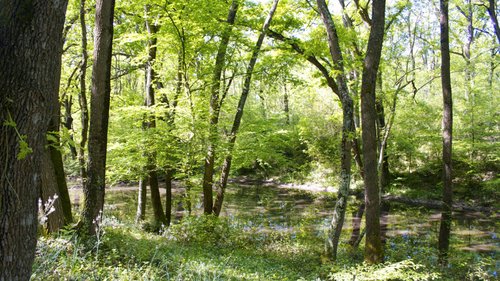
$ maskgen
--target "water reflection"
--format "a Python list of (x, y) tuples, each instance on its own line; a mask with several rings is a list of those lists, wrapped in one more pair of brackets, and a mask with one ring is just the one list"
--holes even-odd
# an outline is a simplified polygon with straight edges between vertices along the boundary
[[(253, 228), (258, 228), (262, 231), (276, 230), (294, 233), (300, 227), (322, 236), (330, 221), (333, 211), (335, 200), (318, 193), (314, 194), (294, 189), (286, 189), (273, 186), (233, 184), (228, 186), (224, 204), (221, 212), (222, 216), (247, 221), (246, 227)], [(499, 224), (498, 214), (490, 215), (479, 213), (454, 213), (452, 235), (459, 239), (454, 239), (455, 247), (468, 251), (487, 251), (496, 253), (500, 251), (500, 243), (497, 232)], [(388, 224), (387, 237), (400, 236), (425, 237), (431, 235), (438, 236), (440, 212), (414, 208), (407, 208), (401, 205), (393, 205), (389, 215), (384, 218)], [(106, 207), (108, 212), (125, 219), (133, 220), (136, 208), (136, 187), (115, 189), (111, 188), (107, 191)], [(180, 187), (174, 191), (174, 206), (178, 206), (173, 213), (176, 222), (188, 214), (181, 204), (183, 191)], [(351, 210), (348, 210), (343, 232), (350, 234), (352, 227)], [(202, 213), (202, 201), (200, 197), (193, 204), (193, 214), (197, 215)], [(74, 199), (83, 197), (79, 191), (72, 190), (71, 194)], [(148, 201), (148, 213), (152, 213), (151, 207)]]

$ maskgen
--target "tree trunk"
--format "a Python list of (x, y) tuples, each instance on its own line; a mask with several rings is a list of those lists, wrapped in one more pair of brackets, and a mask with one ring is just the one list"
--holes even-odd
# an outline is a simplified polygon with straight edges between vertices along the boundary
[(364, 63), (361, 90), (362, 135), (363, 146), (364, 180), (365, 190), (366, 224), (365, 261), (371, 264), (379, 263), (383, 261), (383, 249), (381, 241), (380, 228), (380, 191), (378, 181), (378, 159), (376, 122), (377, 118), (375, 93), (377, 77), (381, 54), (384, 34), (385, 18), (385, 0), (374, 0), (372, 10), (372, 22), (368, 44)]
[(166, 224), (167, 228), (171, 223), (172, 211), (172, 184), (173, 170), (167, 169), (165, 177), (166, 177), (165, 181), (166, 185), (166, 203), (165, 208)]
[(355, 133), (353, 109), (353, 101), (349, 94), (343, 63), (342, 53), (334, 23), (325, 0), (317, 0), (317, 4), (325, 27), (327, 32), (329, 49), (334, 65), (336, 72), (337, 88), (336, 92), (340, 99), (342, 104), (343, 114), (342, 137), (341, 146), (341, 169), (338, 196), (331, 222), (326, 247), (327, 255), (334, 260), (336, 259), (338, 244), (345, 217), (350, 186), (351, 174), (351, 157), (352, 137)]
[(139, 180), (138, 199), (136, 215), (135, 222), (139, 223), (145, 219), (146, 208), (147, 188), (147, 178), (143, 177), (142, 176)]
[(465, 81), (465, 99), (467, 103), (466, 111), (465, 115), (469, 115), (468, 122), (467, 123), (469, 127), (469, 132), (471, 140), (470, 156), (470, 161), (474, 162), (476, 153), (476, 149), (475, 144), (476, 140), (475, 133), (475, 100), (474, 85), (473, 87), (475, 76), (474, 65), (471, 60), (472, 45), (474, 41), (473, 10), (471, 0), (467, 0), (465, 4), (466, 6), (466, 12), (461, 9), (459, 9), (465, 18), (467, 22), (467, 40), (463, 46), (463, 56), (465, 60), (465, 67), (464, 71)]
[(224, 158), (219, 186), (215, 203), (213, 207), (213, 211), (216, 216), (219, 216), (221, 210), (230, 169), (232, 160), (232, 151), (233, 151), (237, 135), (241, 122), (243, 116), (245, 104), (250, 90), (252, 76), (255, 65), (257, 61), (260, 50), (268, 28), (271, 23), (272, 18), (277, 8), (279, 0), (274, 0), (273, 5), (263, 25), (262, 30), (254, 47), (250, 61), (247, 67), (244, 84), (233, 123), (229, 138), (229, 142), (228, 155)]
[(78, 157), (77, 152), (75, 145), (73, 132), (71, 131), (73, 127), (73, 122), (72, 111), (71, 113), (73, 103), (72, 98), (72, 96), (66, 96), (63, 104), (65, 111), (63, 126), (70, 132), (70, 137), (71, 143), (69, 143), (69, 146), (72, 159), (74, 160)]
[(73, 222), (71, 202), (68, 190), (64, 168), (63, 160), (61, 152), (59, 132), (60, 124), (60, 106), (57, 102), (56, 108), (57, 114), (53, 116), (51, 121), (49, 124), (49, 132), (57, 132), (54, 136), (55, 139), (52, 141), (49, 140), (49, 148), (51, 163), (53, 167), (56, 184), (57, 189), (60, 203), (60, 207), (64, 217), (64, 224), (69, 224)]
[(349, 242), (349, 243), (353, 248), (358, 245), (357, 244), (358, 239), (359, 240), (361, 232), (361, 222), (365, 208), (365, 207), (364, 203), (361, 203), (357, 211), (353, 212), (352, 221), (352, 228), (353, 228)]
[(0, 180), (0, 280), (29, 280), (35, 254), (37, 226), (38, 197), (41, 189), (42, 168), (46, 142), (46, 135), (51, 117), (56, 112), (54, 105), (58, 104), (58, 99), (62, 46), (62, 35), (67, 1), (48, 2), (39, 0), (27, 1), (10, 1), (0, 0), (0, 92)]
[(496, 13), (495, 0), (489, 0), (489, 5), (487, 8), (488, 13), (492, 22), (493, 27), (499, 44), (500, 44), (500, 28)]
[[(380, 194), (384, 195), (386, 189), (389, 184), (390, 178), (389, 166), (387, 150), (387, 140), (389, 132), (385, 118), (385, 111), (382, 99), (378, 98), (375, 105), (378, 118), (377, 119), (377, 132), (378, 154), (377, 168), (379, 172), (378, 178), (378, 182), (380, 190)], [(382, 201), (380, 204), (380, 217), (381, 231), (380, 235), (383, 246), (385, 245), (387, 239), (388, 223), (388, 218), (390, 210), (390, 205), (386, 202)], [(382, 94), (382, 77), (380, 72), (377, 77), (378, 82), (377, 86)]]
[(440, 38), (441, 44), (441, 79), (443, 98), (443, 130), (442, 134), (443, 142), (443, 152), (442, 156), (443, 162), (443, 204), (440, 227), (438, 244), (439, 254), (439, 259), (441, 264), (447, 264), (447, 255), (449, 247), (449, 241), (451, 228), (452, 194), (452, 127), (453, 123), (452, 108), (452, 93), (450, 71), (449, 29), (448, 20), (448, 0), (440, 0), (440, 28), (441, 34)]
[(87, 44), (87, 36), (85, 14), (86, 16), (85, 5), (85, 0), (80, 0), (80, 22), (82, 41), (81, 49), (82, 55), (82, 61), (80, 69), (80, 91), (78, 96), (81, 113), (81, 124), (82, 128), (81, 133), (81, 137), (78, 156), (80, 168), (80, 174), (82, 182), (82, 186), (85, 186), (87, 182), (87, 168), (85, 162), (85, 147), (87, 143), (88, 133), (89, 119), (88, 104), (86, 90), (86, 72), (88, 59)]
[[(148, 59), (146, 65), (145, 104), (148, 109), (155, 105), (155, 83), (157, 78), (153, 66), (156, 60), (157, 48), (157, 41), (156, 34), (159, 28), (155, 23), (150, 22), (148, 13), (149, 7), (145, 6), (146, 27), (149, 37), (147, 45), (148, 51)], [(148, 162), (147, 167), (151, 194), (152, 204), (156, 226), (168, 224), (162, 206), (158, 183), (156, 159), (156, 152), (152, 151), (147, 151), (147, 160)], [(144, 125), (145, 130), (148, 130), (156, 128), (156, 117), (152, 114), (148, 112), (146, 115)]]
[(107, 135), (109, 116), (111, 63), (112, 53), (114, 0), (96, 0), (96, 8), (94, 38), (94, 49), (92, 73), (92, 87), (90, 121), (88, 152), (88, 180), (84, 187), (85, 200), (82, 215), (82, 224), (84, 233), (92, 235), (96, 233), (93, 221), (100, 216), (103, 209), (105, 189), (106, 152), (107, 144)]
[[(165, 102), (166, 102), (168, 111), (167, 112), (166, 120), (168, 128), (167, 129), (168, 137), (177, 138), (171, 135), (175, 125), (175, 120), (176, 110), (179, 98), (182, 92), (183, 84), (183, 74), (185, 63), (184, 53), (185, 53), (183, 42), (185, 41), (181, 38), (182, 46), (182, 50), (179, 52), (178, 57), (176, 89), (174, 98), (171, 105), (168, 101), (167, 97), (165, 95)], [(167, 223), (166, 226), (170, 226), (172, 218), (172, 184), (174, 173), (175, 175), (174, 165), (168, 161), (174, 161), (168, 152), (167, 154), (170, 159), (167, 160), (166, 170), (165, 180), (166, 196), (166, 201), (165, 214)], [(179, 36), (183, 36), (183, 33), (179, 35)]]
[[(167, 225), (167, 222), (165, 214), (163, 211), (162, 203), (161, 202), (161, 198), (159, 190), (158, 179), (157, 175), (156, 170), (150, 170), (148, 175), (149, 179), (150, 189), (151, 193), (151, 197), (155, 223), (155, 226), (166, 225)], [(148, 167), (153, 168), (153, 166)], [(155, 166), (154, 166), (155, 169), (157, 167)]]
[(238, 0), (233, 0), (227, 18), (227, 24), (222, 34), (218, 50), (215, 63), (211, 87), (210, 111), (209, 114), (210, 115), (209, 134), (207, 152), (205, 159), (203, 182), (202, 186), (204, 198), (204, 214), (212, 214), (213, 210), (213, 179), (215, 156), (217, 137), (217, 130), (219, 118), (220, 106), (219, 98), (221, 82), (221, 75), (225, 65), (225, 59), (232, 29), (235, 20), (239, 2)]
[(59, 195), (54, 166), (50, 157), (49, 149), (47, 148), (44, 152), (42, 163), (42, 186), (40, 194), (41, 204), (41, 214), (44, 218), (43, 226), (48, 233), (55, 232), (64, 226), (64, 214), (62, 208), (61, 202), (59, 199)]
[[(382, 195), (389, 184), (390, 179), (389, 162), (388, 163), (389, 158), (387, 152), (387, 142), (385, 136), (387, 128), (386, 126), (385, 113), (383, 102), (381, 99), (376, 99), (376, 103), (377, 125), (377, 134), (378, 152), (379, 150), (377, 164), (379, 171), (379, 184)], [(379, 85), (383, 82), (379, 79)]]
[(289, 98), (287, 86), (285, 81), (284, 86), (284, 105), (285, 119), (285, 123), (286, 125), (290, 125), (290, 120), (289, 103)]

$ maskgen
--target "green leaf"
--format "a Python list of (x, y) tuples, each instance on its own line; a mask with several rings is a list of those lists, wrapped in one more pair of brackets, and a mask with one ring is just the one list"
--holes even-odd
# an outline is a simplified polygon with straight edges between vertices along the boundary
[(33, 152), (32, 148), (30, 148), (26, 140), (27, 140), (27, 136), (26, 135), (22, 135), (19, 140), (20, 148), (19, 152), (17, 155), (17, 159), (20, 160), (24, 159), (28, 155)]

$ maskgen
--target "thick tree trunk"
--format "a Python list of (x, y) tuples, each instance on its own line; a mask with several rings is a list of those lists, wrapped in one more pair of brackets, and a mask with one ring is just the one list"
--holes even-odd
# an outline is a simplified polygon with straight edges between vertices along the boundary
[(230, 169), (232, 160), (232, 153), (236, 140), (237, 135), (242, 119), (247, 98), (250, 91), (251, 81), (254, 68), (258, 58), (259, 53), (267, 31), (271, 23), (272, 18), (277, 8), (279, 0), (274, 0), (273, 5), (263, 25), (262, 30), (253, 49), (252, 56), (246, 70), (245, 79), (242, 91), (233, 123), (229, 138), (229, 142), (228, 155), (225, 157), (223, 165), (215, 203), (213, 207), (213, 211), (216, 216), (219, 216), (221, 210)]
[[(151, 193), (151, 197), (155, 223), (156, 226), (165, 225), (167, 225), (167, 220), (162, 206), (160, 193), (159, 190), (158, 179), (157, 174), (155, 170), (150, 170), (148, 175), (149, 179), (150, 189)], [(152, 166), (149, 168), (153, 168)], [(156, 168), (156, 166), (153, 167)]]
[(233, 0), (227, 18), (227, 26), (225, 27), (221, 37), (215, 63), (212, 81), (209, 118), (210, 119), (207, 152), (205, 159), (203, 181), (202, 185), (204, 200), (204, 214), (212, 214), (213, 210), (213, 179), (217, 138), (217, 130), (219, 118), (220, 104), (219, 97), (221, 85), (221, 77), (225, 64), (225, 59), (233, 25), (235, 21), (237, 10), (239, 5), (238, 0)]
[(95, 228), (93, 221), (100, 216), (103, 209), (105, 189), (106, 152), (107, 144), (107, 134), (109, 117), (111, 62), (112, 52), (113, 28), (114, 0), (96, 0), (96, 8), (94, 38), (94, 48), (92, 78), (92, 88), (89, 137), (88, 152), (88, 180), (84, 187), (85, 200), (82, 215), (82, 224), (84, 233), (95, 235)]
[(385, 18), (385, 0), (374, 0), (372, 10), (372, 22), (366, 55), (364, 62), (361, 91), (362, 134), (363, 147), (364, 172), (366, 219), (365, 261), (371, 264), (383, 262), (383, 249), (381, 241), (380, 228), (380, 191), (378, 181), (378, 158), (376, 122), (377, 118), (375, 93), (378, 69), (381, 55), (384, 34)]
[(87, 145), (89, 120), (89, 116), (87, 96), (86, 91), (86, 72), (88, 59), (87, 44), (87, 37), (86, 22), (85, 18), (86, 14), (85, 7), (85, 0), (80, 0), (80, 22), (82, 41), (81, 49), (82, 55), (82, 61), (80, 69), (80, 90), (78, 98), (80, 107), (81, 115), (81, 137), (79, 145), (79, 150), (78, 157), (80, 168), (80, 174), (82, 182), (82, 186), (85, 186), (87, 182), (87, 168), (85, 162), (85, 146)]
[(43, 158), (45, 153), (46, 135), (51, 117), (55, 112), (58, 99), (62, 46), (62, 35), (67, 1), (48, 2), (39, 0), (29, 1), (10, 1), (0, 0), (0, 82), (0, 172), (0, 280), (29, 280), (35, 254), (37, 225), (38, 198), (41, 186)]
[(441, 44), (441, 79), (443, 98), (443, 130), (442, 134), (443, 142), (443, 204), (438, 243), (439, 255), (440, 263), (447, 264), (447, 255), (449, 247), (449, 241), (451, 229), (452, 194), (452, 126), (453, 122), (452, 109), (452, 93), (450, 71), (449, 29), (448, 20), (448, 0), (440, 0), (440, 28), (441, 34), (440, 38)]

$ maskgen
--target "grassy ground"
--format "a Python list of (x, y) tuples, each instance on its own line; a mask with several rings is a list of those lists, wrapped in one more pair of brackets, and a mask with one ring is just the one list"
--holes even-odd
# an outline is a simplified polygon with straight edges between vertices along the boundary
[(367, 266), (362, 263), (362, 251), (349, 249), (344, 243), (340, 248), (338, 262), (331, 262), (322, 257), (323, 239), (303, 229), (292, 232), (270, 231), (252, 227), (246, 222), (235, 220), (191, 217), (158, 235), (146, 232), (134, 225), (121, 222), (115, 218), (105, 218), (99, 231), (97, 240), (83, 242), (70, 231), (64, 231), (55, 236), (41, 238), (38, 244), (37, 255), (33, 270), (32, 280), (495, 280), (499, 265), (496, 253), (477, 253), (454, 250), (450, 256), (450, 266), (443, 268), (436, 265), (437, 252), (428, 245), (435, 242), (430, 235), (422, 237), (403, 235), (391, 238), (386, 245), (387, 263), (377, 266)]

